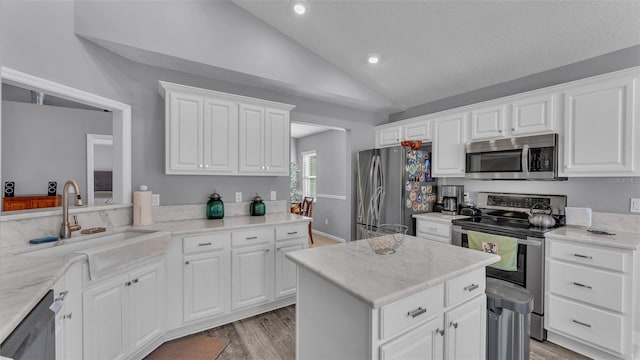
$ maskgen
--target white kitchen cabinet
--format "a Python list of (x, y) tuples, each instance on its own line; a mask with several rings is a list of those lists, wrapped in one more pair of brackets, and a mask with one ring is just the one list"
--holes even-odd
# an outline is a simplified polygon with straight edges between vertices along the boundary
[(511, 113), (511, 127), (510, 132), (512, 136), (529, 135), (555, 132), (557, 128), (557, 122), (555, 110), (555, 94), (547, 94), (539, 96), (529, 96), (516, 100), (511, 103), (512, 112)]
[(560, 171), (560, 175), (569, 177), (628, 176), (640, 176), (640, 156), (637, 145), (640, 140), (640, 124), (636, 84), (637, 79), (626, 77), (608, 79), (607, 81), (594, 81), (580, 84), (564, 91), (564, 164)]
[(58, 280), (54, 286), (54, 300), (59, 301), (62, 307), (56, 315), (56, 359), (82, 359), (82, 263), (76, 263), (71, 265), (64, 275)]
[(239, 150), (239, 173), (244, 174), (273, 175), (289, 175), (289, 134), (290, 124), (288, 111), (283, 111), (250, 104), (240, 104), (240, 112), (239, 127), (240, 131)]
[(305, 236), (303, 239), (276, 243), (275, 266), (275, 285), (274, 294), (275, 298), (278, 298), (294, 294), (296, 293), (297, 285), (297, 269), (296, 265), (285, 257), (286, 253), (290, 251), (301, 250), (306, 248), (307, 239)]
[(471, 140), (479, 140), (502, 137), (508, 133), (505, 130), (506, 105), (502, 104), (471, 110), (471, 133), (470, 135)]
[(395, 126), (380, 128), (375, 129), (375, 147), (380, 148), (400, 145), (400, 142), (402, 138), (402, 125), (395, 125)]
[(445, 359), (484, 359), (486, 355), (486, 296), (479, 296), (445, 313), (445, 325), (446, 329), (445, 340)]
[(450, 219), (447, 223), (441, 221), (437, 221), (430, 219), (422, 217), (416, 217), (416, 236), (422, 238), (433, 241), (437, 241), (450, 244), (451, 242), (451, 232), (452, 227)]
[(186, 255), (184, 257), (184, 322), (225, 314), (229, 312), (229, 301), (231, 269), (229, 242), (227, 241), (227, 245), (205, 253)]
[(439, 118), (433, 120), (434, 131), (433, 148), (432, 177), (464, 177), (465, 173), (465, 132), (468, 115), (467, 111)]
[(166, 281), (164, 277), (164, 266), (162, 260), (100, 282), (85, 290), (83, 296), (83, 351), (85, 359), (120, 359), (125, 358), (133, 352), (147, 344), (152, 340), (159, 337), (163, 332), (166, 292)]
[(232, 309), (236, 309), (268, 302), (273, 299), (274, 264), (273, 247), (273, 242), (266, 243), (237, 249), (232, 249)]
[(432, 140), (431, 121), (424, 116), (412, 119), (411, 122), (403, 124), (403, 135), (402, 140), (416, 141), (417, 140), (425, 142)]
[[(637, 315), (638, 309), (635, 285), (638, 281), (638, 255), (636, 250), (589, 244), (566, 237), (558, 237), (551, 234), (546, 238), (545, 261), (545, 299), (546, 303), (545, 320), (545, 328), (551, 341), (593, 358), (604, 358), (635, 359), (637, 351), (634, 346), (639, 340), (638, 334), (634, 330), (638, 325)], [(638, 235), (630, 234), (633, 238)]]
[(237, 159), (238, 133), (237, 117), (238, 115), (238, 104), (227, 100), (204, 97), (204, 104), (203, 131), (203, 171), (207, 174), (235, 174), (237, 171), (238, 157)]
[(443, 317), (441, 315), (432, 319), (424, 324), (404, 335), (381, 346), (380, 347), (380, 360), (403, 359), (444, 359), (443, 322)]

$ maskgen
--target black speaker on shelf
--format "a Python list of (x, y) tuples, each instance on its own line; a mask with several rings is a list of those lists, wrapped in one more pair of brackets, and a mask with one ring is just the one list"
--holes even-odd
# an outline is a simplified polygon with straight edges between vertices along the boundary
[(48, 184), (48, 196), (55, 196), (57, 193), (57, 182), (55, 181), (49, 181)]
[(14, 197), (15, 191), (15, 182), (13, 181), (6, 181), (4, 185), (4, 196), (7, 197)]

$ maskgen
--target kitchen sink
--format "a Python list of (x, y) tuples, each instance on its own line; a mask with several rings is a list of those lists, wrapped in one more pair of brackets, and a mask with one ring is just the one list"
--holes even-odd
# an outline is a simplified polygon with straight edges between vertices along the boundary
[(132, 263), (161, 254), (167, 251), (171, 233), (164, 231), (149, 231), (129, 230), (108, 234), (100, 235), (77, 239), (68, 239), (61, 243), (44, 248), (23, 252), (22, 255), (29, 256), (60, 256), (72, 254), (86, 254), (88, 258), (90, 274), (92, 279), (106, 275), (113, 271), (126, 267)]

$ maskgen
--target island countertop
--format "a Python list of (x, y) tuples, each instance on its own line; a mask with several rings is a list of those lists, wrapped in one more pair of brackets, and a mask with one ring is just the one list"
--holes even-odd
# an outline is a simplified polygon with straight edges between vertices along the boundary
[(393, 255), (379, 255), (373, 252), (366, 240), (354, 241), (330, 246), (287, 252), (286, 257), (298, 265), (314, 273), (344, 290), (373, 308), (378, 308), (454, 278), (499, 261), (500, 256), (410, 236), (406, 236), (403, 244)]

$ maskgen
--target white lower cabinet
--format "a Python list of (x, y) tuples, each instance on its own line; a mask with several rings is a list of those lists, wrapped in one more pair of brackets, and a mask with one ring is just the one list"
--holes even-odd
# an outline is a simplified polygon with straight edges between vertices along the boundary
[(290, 251), (301, 250), (305, 248), (307, 240), (305, 236), (302, 241), (298, 240), (288, 241), (280, 243), (276, 243), (275, 266), (275, 289), (274, 294), (275, 298), (278, 298), (294, 294), (296, 293), (297, 285), (297, 266), (285, 257), (286, 253)]
[(475, 298), (445, 313), (445, 325), (446, 329), (445, 340), (445, 359), (482, 359), (486, 357), (486, 338), (484, 335), (486, 332), (486, 296), (482, 295)]
[(83, 298), (83, 351), (85, 359), (121, 359), (126, 357), (155, 338), (160, 336), (164, 330), (162, 325), (165, 311), (166, 287), (166, 281), (164, 277), (164, 263), (160, 260), (153, 263), (97, 283), (84, 291)]
[(55, 323), (56, 331), (56, 359), (82, 359), (82, 263), (74, 263), (67, 271), (64, 276), (60, 278), (54, 286), (54, 300), (60, 302), (61, 307), (56, 315)]
[(443, 317), (440, 315), (404, 335), (381, 346), (380, 347), (380, 360), (403, 359), (443, 359), (444, 355), (443, 328)]
[(441, 242), (449, 244), (451, 243), (451, 221), (445, 223), (424, 218), (416, 218), (416, 236), (422, 238), (429, 240)]
[(272, 248), (273, 250), (273, 242), (269, 243), (237, 249), (232, 249), (232, 309), (236, 309), (252, 305), (268, 302), (273, 298), (273, 284), (274, 262)]

